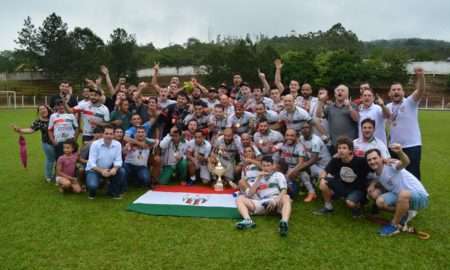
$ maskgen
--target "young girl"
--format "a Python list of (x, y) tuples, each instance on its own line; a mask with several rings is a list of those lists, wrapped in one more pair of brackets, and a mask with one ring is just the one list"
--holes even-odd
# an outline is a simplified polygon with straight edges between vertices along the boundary
[(54, 176), (55, 152), (54, 147), (51, 142), (48, 135), (48, 127), (50, 114), (52, 113), (50, 108), (46, 105), (40, 105), (37, 110), (38, 117), (32, 124), (30, 128), (20, 128), (15, 125), (12, 125), (13, 130), (21, 134), (31, 134), (39, 130), (41, 133), (41, 139), (43, 151), (45, 155), (45, 167), (44, 174), (47, 182), (55, 181)]
[(68, 140), (63, 143), (63, 155), (58, 158), (57, 162), (56, 171), (57, 175), (56, 177), (56, 181), (59, 187), (59, 192), (72, 191), (75, 193), (80, 193), (82, 190), (81, 186), (76, 175), (76, 163), (78, 159), (77, 146), (76, 142), (72, 140)]

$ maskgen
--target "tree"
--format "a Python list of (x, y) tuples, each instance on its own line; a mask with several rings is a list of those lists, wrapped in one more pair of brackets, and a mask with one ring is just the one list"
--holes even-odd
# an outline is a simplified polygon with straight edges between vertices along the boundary
[(316, 66), (314, 64), (315, 57), (315, 53), (310, 50), (305, 51), (289, 51), (282, 55), (282, 59), (284, 63), (283, 68), (283, 78), (287, 86), (290, 80), (297, 80), (301, 84), (307, 82), (315, 86), (314, 78), (315, 80), (318, 75), (318, 71)]
[(19, 45), (19, 49), (16, 52), (16, 56), (24, 62), (22, 63), (32, 67), (36, 67), (39, 63), (40, 57), (42, 53), (40, 49), (37, 31), (34, 25), (32, 24), (31, 17), (28, 16), (24, 21), (24, 25), (22, 29), (18, 33), (18, 37), (14, 42)]
[(109, 61), (109, 66), (111, 74), (116, 77), (123, 76), (128, 76), (132, 80), (136, 80), (136, 71), (139, 64), (139, 60), (137, 57), (137, 46), (135, 36), (131, 34), (128, 34), (125, 30), (121, 28), (116, 28), (110, 36), (110, 40), (108, 43), (107, 49)]

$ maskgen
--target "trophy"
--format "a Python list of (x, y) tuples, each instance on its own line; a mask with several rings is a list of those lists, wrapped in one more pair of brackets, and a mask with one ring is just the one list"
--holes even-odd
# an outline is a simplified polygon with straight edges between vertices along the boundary
[(226, 170), (222, 165), (220, 161), (221, 150), (219, 150), (217, 159), (218, 163), (217, 164), (214, 168), (213, 171), (217, 176), (218, 178), (215, 185), (214, 186), (214, 190), (217, 191), (223, 191), (224, 186), (223, 184), (222, 177), (225, 173)]

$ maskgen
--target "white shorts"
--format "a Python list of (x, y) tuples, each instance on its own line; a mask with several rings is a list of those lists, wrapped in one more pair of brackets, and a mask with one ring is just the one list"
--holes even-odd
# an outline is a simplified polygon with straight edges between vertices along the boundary
[(252, 214), (257, 215), (263, 215), (271, 213), (269, 212), (274, 212), (281, 213), (282, 208), (281, 199), (274, 210), (270, 211), (267, 210), (267, 205), (271, 200), (280, 198), (278, 197), (280, 196), (276, 196), (271, 199), (265, 200), (260, 200), (250, 199), (248, 200), (252, 201), (255, 207), (255, 208), (252, 212)]

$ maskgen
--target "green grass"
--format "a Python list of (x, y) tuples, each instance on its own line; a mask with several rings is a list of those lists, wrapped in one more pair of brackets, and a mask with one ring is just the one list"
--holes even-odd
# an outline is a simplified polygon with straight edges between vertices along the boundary
[(48, 184), (43, 180), (43, 156), (40, 146), (38, 134), (28, 136), (29, 169), (21, 168), (18, 157), (17, 135), (10, 131), (9, 124), (13, 122), (26, 127), (35, 117), (32, 110), (0, 110), (0, 217), (0, 269), (238, 269), (384, 269), (450, 269), (450, 231), (449, 227), (450, 215), (449, 199), (450, 191), (450, 145), (447, 137), (450, 133), (450, 112), (421, 112), (420, 117), (424, 145), (422, 167), (424, 183), (431, 195), (430, 207), (422, 212), (413, 222), (417, 227), (430, 233), (432, 239), (425, 241), (407, 234), (389, 238), (380, 238), (376, 233), (379, 226), (364, 220), (353, 220), (347, 210), (339, 202), (336, 214), (330, 217), (320, 217), (312, 215), (312, 210), (320, 206), (319, 202), (307, 205), (299, 201), (295, 201), (288, 239), (280, 238), (277, 231), (278, 218), (274, 217), (256, 217), (257, 229), (241, 232), (234, 228), (235, 220), (164, 217), (147, 216), (125, 211), (127, 205), (141, 194), (144, 190), (132, 189), (123, 201), (114, 201), (102, 196), (91, 202), (85, 195), (60, 195), (54, 185)]

